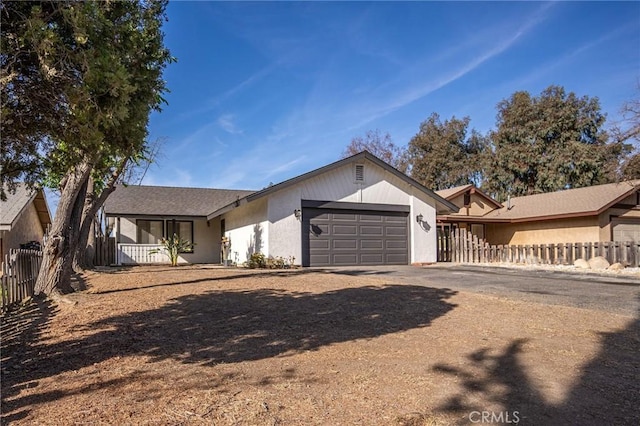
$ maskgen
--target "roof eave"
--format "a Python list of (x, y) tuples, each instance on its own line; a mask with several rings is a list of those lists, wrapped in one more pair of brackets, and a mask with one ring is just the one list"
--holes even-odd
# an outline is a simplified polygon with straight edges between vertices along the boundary
[(227, 205), (209, 214), (206, 218), (211, 219), (228, 212), (240, 206), (286, 188), (300, 182), (318, 175), (338, 168), (355, 161), (366, 159), (372, 162), (393, 174), (410, 185), (426, 193), (434, 199), (437, 205), (444, 207), (441, 209), (436, 208), (438, 212), (458, 212), (459, 208), (447, 200), (443, 198), (413, 179), (373, 155), (366, 150), (352, 156), (342, 159), (330, 164), (295, 177), (251, 194)]
[(233, 210), (239, 206), (247, 204), (249, 201), (248, 196), (239, 199), (211, 213), (206, 216), (208, 221), (221, 215)]
[(469, 185), (464, 185), (460, 187), (460, 189), (456, 192), (451, 194), (446, 197), (442, 197), (448, 200), (450, 200), (464, 193), (472, 188), (474, 186), (471, 184), (467, 184)]
[(479, 194), (484, 198), (490, 203), (494, 205), (497, 208), (501, 208), (504, 206), (503, 205), (478, 188), (474, 186), (471, 191), (472, 195), (474, 193)]
[(486, 218), (482, 216), (468, 216), (446, 215), (438, 215), (436, 220), (441, 222), (445, 221), (448, 222), (485, 223), (509, 223), (511, 219), (497, 218)]

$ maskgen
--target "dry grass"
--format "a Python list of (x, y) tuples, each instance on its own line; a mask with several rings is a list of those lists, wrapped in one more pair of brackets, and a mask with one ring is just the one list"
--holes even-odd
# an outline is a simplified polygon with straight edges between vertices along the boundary
[(89, 290), (72, 295), (76, 306), (56, 306), (40, 301), (2, 318), (2, 423), (31, 424), (344, 424), (439, 425), (468, 423), (471, 411), (517, 412), (522, 424), (576, 423), (585, 424), (636, 424), (640, 392), (638, 382), (640, 338), (638, 319), (573, 308), (532, 304), (515, 300), (386, 282), (383, 278), (358, 277), (301, 270), (268, 272), (187, 267), (141, 267), (109, 273), (91, 273), (85, 277)]

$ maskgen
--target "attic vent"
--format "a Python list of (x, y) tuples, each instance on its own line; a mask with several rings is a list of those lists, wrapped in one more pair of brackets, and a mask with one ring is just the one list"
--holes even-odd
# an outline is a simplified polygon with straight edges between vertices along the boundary
[(469, 207), (471, 203), (471, 194), (468, 192), (467, 191), (464, 195), (464, 207)]
[(356, 164), (355, 167), (355, 181), (358, 182), (364, 182), (364, 165), (360, 164)]

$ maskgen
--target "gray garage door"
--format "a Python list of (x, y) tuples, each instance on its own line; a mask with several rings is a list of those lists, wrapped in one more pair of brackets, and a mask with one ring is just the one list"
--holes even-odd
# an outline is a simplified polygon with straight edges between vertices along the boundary
[(613, 232), (613, 240), (623, 242), (640, 242), (640, 221), (634, 222), (620, 222), (614, 219), (612, 222)]
[(304, 208), (303, 213), (303, 254), (302, 265), (307, 266), (387, 265), (407, 265), (409, 260), (408, 251), (408, 225), (406, 212), (370, 211), (312, 208)]

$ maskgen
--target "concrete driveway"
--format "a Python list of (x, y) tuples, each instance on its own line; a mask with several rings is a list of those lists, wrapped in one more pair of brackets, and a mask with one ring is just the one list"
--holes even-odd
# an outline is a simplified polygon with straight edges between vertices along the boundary
[(495, 295), (515, 299), (550, 304), (601, 310), (624, 315), (637, 316), (640, 312), (640, 279), (621, 276), (610, 276), (525, 269), (518, 269), (452, 264), (439, 264), (425, 267), (405, 266), (394, 266), (321, 268), (330, 273), (350, 275), (366, 275), (377, 276), (392, 283), (401, 283)]

